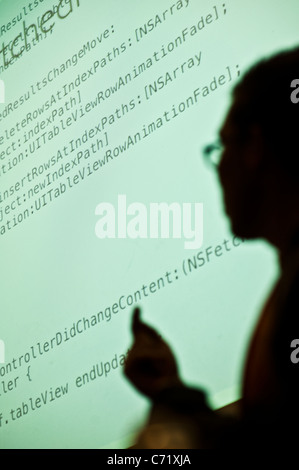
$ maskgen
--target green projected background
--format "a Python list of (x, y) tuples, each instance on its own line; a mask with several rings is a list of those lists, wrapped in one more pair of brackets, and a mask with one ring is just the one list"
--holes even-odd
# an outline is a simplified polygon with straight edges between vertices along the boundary
[[(248, 66), (258, 58), (298, 43), (298, 0), (182, 0), (141, 2), (136, 0), (11, 1), (3, 0), (0, 4), (0, 77), (5, 88), (4, 103), (0, 103), (0, 309), (1, 313), (0, 336), (5, 345), (4, 363), (0, 364), (0, 448), (99, 448), (128, 446), (145, 418), (148, 404), (123, 378), (122, 365), (131, 341), (130, 327), (131, 313), (135, 303), (141, 305), (144, 319), (157, 326), (176, 351), (182, 375), (187, 382), (206, 389), (212, 406), (221, 406), (239, 397), (244, 361), (249, 339), (262, 303), (277, 275), (275, 254), (261, 243), (249, 243), (233, 238), (223, 212), (221, 194), (216, 174), (202, 161), (201, 148), (215, 139), (230, 101), (230, 90)], [(138, 202), (147, 205), (154, 202), (203, 203), (203, 245), (195, 250), (184, 249), (184, 239), (99, 239), (95, 233), (97, 204), (107, 202), (117, 205), (118, 195), (126, 195), (128, 204)]]

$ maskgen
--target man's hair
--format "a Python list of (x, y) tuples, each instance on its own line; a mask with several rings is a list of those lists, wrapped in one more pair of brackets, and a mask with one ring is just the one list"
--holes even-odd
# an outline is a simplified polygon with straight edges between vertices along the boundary
[(284, 51), (269, 58), (263, 59), (251, 68), (233, 90), (233, 97), (238, 104), (232, 117), (241, 133), (245, 133), (251, 124), (258, 124), (262, 131), (267, 146), (278, 161), (288, 172), (295, 172), (299, 177), (299, 104), (294, 104), (291, 100), (291, 93), (295, 90), (291, 86), (292, 81), (299, 78), (299, 46), (294, 49)]

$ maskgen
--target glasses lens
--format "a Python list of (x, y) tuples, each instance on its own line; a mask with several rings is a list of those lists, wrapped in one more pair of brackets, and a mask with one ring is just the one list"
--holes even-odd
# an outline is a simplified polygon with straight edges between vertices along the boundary
[(223, 150), (223, 147), (221, 143), (217, 142), (209, 145), (205, 147), (203, 151), (206, 161), (214, 166), (218, 166), (220, 161)]

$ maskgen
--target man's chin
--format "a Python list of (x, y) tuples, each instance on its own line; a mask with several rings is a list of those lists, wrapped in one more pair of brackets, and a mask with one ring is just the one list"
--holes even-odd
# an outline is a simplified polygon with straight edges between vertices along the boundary
[(240, 238), (251, 239), (255, 239), (261, 237), (260, 231), (257, 229), (254, 216), (248, 216), (248, 210), (241, 211), (239, 210), (235, 210), (229, 205), (225, 204), (225, 212), (229, 220), (231, 232), (236, 236)]
[(237, 221), (230, 218), (230, 227), (233, 234), (238, 237), (250, 240), (251, 239), (255, 239), (260, 237), (260, 235), (256, 229), (252, 224), (250, 224), (248, 220), (242, 221), (239, 220)]

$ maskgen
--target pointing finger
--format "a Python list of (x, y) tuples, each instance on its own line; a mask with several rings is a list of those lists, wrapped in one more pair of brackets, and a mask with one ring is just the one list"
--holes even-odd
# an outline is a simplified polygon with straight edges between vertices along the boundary
[(140, 335), (146, 335), (147, 338), (157, 340), (157, 339), (161, 340), (161, 336), (156, 332), (156, 330), (145, 323), (140, 319), (141, 315), (141, 311), (139, 307), (136, 307), (133, 312), (132, 330), (135, 337), (135, 338)]

